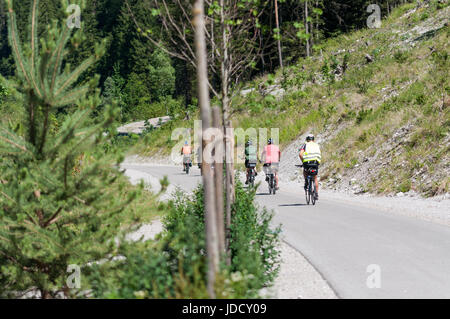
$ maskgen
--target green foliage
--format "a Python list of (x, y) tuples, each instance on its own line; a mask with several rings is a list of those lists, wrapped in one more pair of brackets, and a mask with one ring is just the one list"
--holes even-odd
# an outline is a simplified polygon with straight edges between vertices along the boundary
[(250, 286), (255, 289), (259, 289), (271, 283), (278, 272), (279, 256), (278, 245), (279, 241), (280, 227), (272, 229), (270, 224), (272, 219), (272, 213), (266, 210), (258, 211), (254, 203), (255, 189), (249, 192), (243, 188), (240, 181), (237, 179), (236, 194), (236, 201), (233, 207), (234, 214), (232, 215), (231, 232), (232, 271), (247, 272), (254, 276)]
[(364, 108), (359, 111), (357, 116), (356, 119), (356, 123), (359, 124), (369, 117), (372, 114), (373, 110), (371, 109), (364, 109)]
[(404, 182), (403, 182), (397, 187), (397, 191), (400, 192), (406, 193), (407, 192), (411, 189), (411, 182), (407, 177)]
[(350, 55), (347, 51), (344, 55), (342, 66), (343, 70), (343, 74), (345, 74), (347, 69), (348, 69), (348, 65), (350, 60)]
[(129, 77), (126, 85), (124, 89), (125, 94), (126, 98), (125, 98), (127, 109), (127, 114), (126, 116), (127, 120), (136, 121), (152, 118), (148, 115), (151, 102), (151, 95), (147, 85), (143, 81), (142, 77), (135, 73), (132, 73)]
[(1, 83), (0, 84), (0, 106), (2, 105), (5, 98), (10, 94), (7, 88)]
[(175, 70), (172, 65), (169, 57), (162, 50), (158, 49), (151, 54), (150, 60), (150, 64), (148, 69), (150, 82), (150, 88), (152, 96), (159, 100), (165, 97), (170, 96), (174, 93), (175, 85)]
[[(68, 63), (62, 70), (67, 52), (66, 47), (69, 40), (75, 42), (80, 38), (75, 35), (70, 37), (71, 33), (64, 22), (60, 29), (56, 23), (48, 27), (47, 33), (38, 46), (38, 0), (32, 0), (29, 42), (23, 45), (18, 32), (12, 0), (6, 0), (9, 10), (8, 19), (9, 41), (13, 51), (17, 70), (18, 87), (25, 97), (21, 106), (28, 116), (23, 124), (27, 132), (23, 135), (3, 125), (0, 126), (0, 189), (2, 208), (0, 212), (0, 273), (1, 297), (14, 297), (16, 293), (35, 287), (44, 298), (54, 297), (59, 291), (70, 297), (75, 291), (66, 290), (67, 266), (71, 264), (83, 265), (93, 260), (103, 258), (114, 250), (114, 240), (120, 233), (122, 224), (126, 217), (126, 206), (131, 203), (141, 190), (129, 192), (125, 189), (126, 183), (114, 166), (122, 159), (116, 154), (105, 155), (101, 151), (101, 146), (108, 141), (103, 132), (114, 132), (112, 125), (117, 114), (113, 107), (107, 107), (102, 118), (95, 123), (89, 118), (100, 102), (97, 77), (86, 83), (77, 84), (80, 77), (104, 53), (104, 45), (98, 45), (94, 54), (74, 69)], [(51, 123), (55, 121), (58, 109), (65, 109), (68, 114), (57, 130), (51, 131)]]
[[(298, 87), (296, 88), (301, 89), (303, 85), (308, 79), (308, 73), (299, 66), (298, 65), (293, 67), (288, 70), (288, 68), (284, 68), (283, 71), (283, 77), (281, 83), (282, 89), (287, 90), (293, 87)], [(291, 74), (288, 74), (290, 70)]]
[(169, 181), (167, 175), (165, 175), (160, 181), (161, 188), (161, 192), (165, 192), (167, 189), (169, 185)]
[[(203, 209), (203, 192), (200, 186), (191, 198), (179, 193), (175, 201), (168, 206), (169, 211), (164, 220), (165, 230), (159, 238), (157, 244), (153, 242), (121, 245), (118, 254), (126, 258), (126, 261), (110, 262), (92, 267), (89, 271), (89, 281), (95, 297), (118, 298), (207, 298), (206, 287), (206, 269), (204, 216)], [(278, 247), (280, 228), (271, 229), (272, 214), (266, 211), (259, 211), (254, 205), (254, 192), (248, 193), (238, 182), (231, 232), (232, 265), (227, 267), (223, 262), (216, 286), (216, 293), (219, 298), (246, 298), (257, 297), (259, 289), (271, 283), (278, 270), (279, 258)]]
[(23, 119), (26, 118), (25, 113), (21, 105), (23, 102), (23, 97), (17, 90), (14, 86), (13, 81), (7, 80), (0, 75), (0, 111), (2, 115), (0, 122), (7, 126), (11, 130), (19, 134), (23, 134), (24, 132)]
[(137, 298), (174, 298), (175, 277), (171, 270), (172, 266), (167, 256), (147, 243), (129, 243), (125, 242), (121, 246), (118, 253), (127, 260), (123, 261), (112, 261), (99, 265), (97, 264), (82, 270), (93, 289), (93, 295), (96, 297), (117, 299), (118, 298), (136, 299)]
[(113, 76), (109, 77), (105, 80), (103, 94), (102, 92), (103, 105), (117, 104), (120, 110), (120, 121), (124, 122), (128, 120), (128, 114), (129, 110), (127, 102), (127, 96), (124, 87), (126, 82), (124, 78), (120, 74), (120, 66), (121, 65), (117, 64), (113, 66), (114, 72)]
[(330, 85), (335, 82), (335, 75), (334, 71), (337, 66), (337, 64), (336, 60), (332, 60), (332, 62), (331, 66), (328, 58), (324, 58), (323, 64), (321, 68), (321, 72), (324, 79), (328, 84), (329, 89), (330, 87)]
[(450, 68), (450, 60), (449, 56), (448, 47), (440, 47), (432, 53), (433, 71), (434, 77), (433, 75), (432, 79), (435, 84), (439, 89), (441, 96), (442, 101), (441, 108), (444, 108), (445, 100), (446, 95), (450, 95), (450, 87), (448, 75), (448, 71)]
[(394, 59), (399, 63), (405, 63), (407, 61), (408, 57), (408, 53), (405, 51), (401, 51), (399, 50), (394, 53)]

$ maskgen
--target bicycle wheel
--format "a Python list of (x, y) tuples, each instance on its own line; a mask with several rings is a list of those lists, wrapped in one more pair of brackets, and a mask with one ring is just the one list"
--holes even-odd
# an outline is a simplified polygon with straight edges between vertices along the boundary
[(310, 199), (310, 203), (313, 205), (315, 204), (314, 199), (314, 195), (313, 186), (314, 184), (311, 178), (309, 181), (309, 191), (308, 191)]
[(316, 204), (316, 200), (315, 197), (316, 193), (315, 184), (313, 187), (313, 190), (311, 194), (311, 199), (312, 205), (315, 205)]
[(275, 176), (273, 175), (272, 174), (271, 183), (273, 191), (273, 195), (277, 194), (276, 193), (276, 187)]
[(255, 180), (253, 173), (254, 175), (253, 171), (250, 171), (249, 180), (249, 187), (252, 188), (254, 187), (254, 178)]
[(190, 169), (189, 165), (186, 165), (186, 174), (189, 174), (189, 169)]
[(274, 190), (273, 187), (273, 179), (272, 175), (269, 175), (268, 185), (269, 189), (269, 194), (272, 194)]
[(317, 202), (316, 197), (317, 193), (317, 189), (315, 183), (314, 184), (314, 204)]
[(307, 187), (305, 191), (306, 201), (308, 206), (310, 204), (309, 189), (309, 180), (307, 180)]

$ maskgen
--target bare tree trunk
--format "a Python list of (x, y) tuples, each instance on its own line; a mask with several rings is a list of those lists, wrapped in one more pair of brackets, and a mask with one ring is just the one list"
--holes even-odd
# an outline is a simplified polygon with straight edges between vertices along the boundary
[[(214, 184), (211, 166), (208, 159), (203, 158), (202, 164), (203, 176), (204, 198), (206, 233), (206, 250), (208, 261), (208, 273), (207, 288), (209, 296), (212, 298), (216, 297), (214, 289), (216, 274), (218, 271), (219, 265), (218, 242), (217, 233), (216, 210)], [(193, 9), (194, 18), (193, 22), (195, 27), (195, 44), (197, 60), (198, 91), (203, 129), (203, 145), (211, 141), (205, 140), (205, 130), (211, 127), (211, 116), (207, 69), (207, 54), (205, 36), (204, 0), (196, 0)]]
[[(214, 173), (215, 181), (215, 193), (217, 221), (217, 227), (219, 250), (219, 254), (224, 257), (226, 252), (225, 245), (225, 234), (224, 211), (223, 188), (223, 183), (224, 151), (223, 138), (217, 139), (216, 135), (215, 146), (215, 169)], [(222, 123), (220, 109), (217, 107), (213, 107), (213, 126), (223, 133), (223, 127)]]
[(227, 259), (227, 265), (231, 265), (231, 257), (230, 242), (231, 234), (230, 236), (231, 224), (232, 205), (235, 200), (234, 175), (233, 155), (234, 147), (234, 137), (233, 130), (231, 126), (226, 126), (225, 130), (226, 130), (225, 144), (226, 150), (225, 149), (226, 159), (226, 197), (226, 237)]
[(280, 29), (279, 24), (278, 5), (278, 0), (275, 0), (275, 12), (276, 26), (278, 35), (277, 46), (278, 44), (279, 61), (280, 67), (283, 68), (283, 64), (281, 46)]
[(225, 7), (224, 0), (220, 0), (221, 11), (220, 15), (221, 19), (222, 43), (221, 76), (221, 80), (222, 92), (221, 97), (223, 116), (223, 122), (225, 130), (224, 141), (225, 145), (226, 171), (226, 234), (227, 242), (226, 240), (227, 254), (227, 264), (231, 264), (229, 245), (229, 240), (230, 234), (229, 234), (231, 223), (231, 208), (235, 198), (234, 173), (233, 156), (232, 158), (234, 136), (232, 133), (232, 127), (230, 117), (229, 83), (230, 70), (231, 62), (228, 50), (229, 28), (225, 20)]
[[(309, 35), (309, 31), (308, 16), (308, 2), (309, 1), (305, 0), (305, 31), (307, 36)], [(306, 54), (308, 58), (310, 55), (310, 42), (308, 37), (306, 40)]]

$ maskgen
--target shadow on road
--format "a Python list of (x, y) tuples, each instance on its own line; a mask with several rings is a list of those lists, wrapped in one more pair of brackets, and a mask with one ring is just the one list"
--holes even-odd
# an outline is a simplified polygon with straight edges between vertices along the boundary
[(305, 206), (309, 206), (306, 204), (301, 203), (299, 204), (283, 204), (277, 205), (280, 207), (296, 207)]

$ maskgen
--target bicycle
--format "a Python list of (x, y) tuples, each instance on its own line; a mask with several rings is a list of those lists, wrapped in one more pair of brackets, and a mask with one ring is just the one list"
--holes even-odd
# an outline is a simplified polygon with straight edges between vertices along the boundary
[(268, 183), (269, 190), (269, 194), (271, 194), (275, 195), (276, 193), (276, 186), (275, 175), (272, 169), (270, 164), (264, 166), (266, 175), (266, 180)]
[(190, 158), (186, 158), (185, 160), (184, 158), (184, 164), (183, 162), (184, 168), (184, 170), (188, 176), (191, 165), (192, 166)]
[[(309, 167), (306, 172), (307, 175), (306, 180), (306, 185), (305, 194), (307, 205), (311, 204), (314, 205), (316, 204), (316, 197), (317, 191), (316, 186), (314, 180), (314, 176), (316, 176), (318, 171), (317, 172), (317, 168), (313, 167)], [(296, 165), (296, 167), (300, 167), (303, 168), (303, 165)]]
[(254, 167), (251, 167), (249, 172), (248, 179), (248, 184), (250, 188), (253, 188), (254, 186), (256, 174), (255, 169)]

